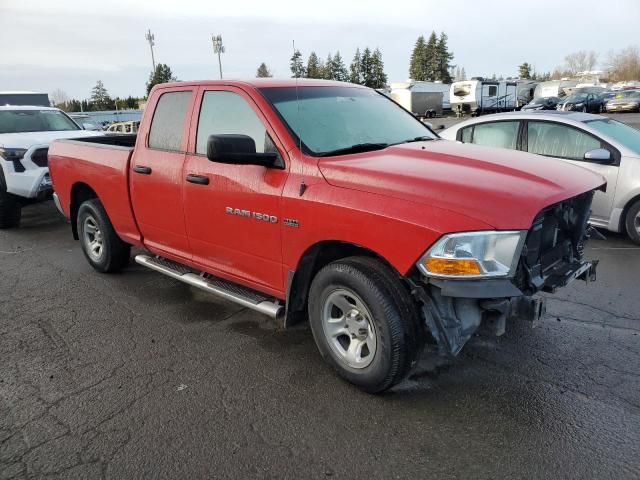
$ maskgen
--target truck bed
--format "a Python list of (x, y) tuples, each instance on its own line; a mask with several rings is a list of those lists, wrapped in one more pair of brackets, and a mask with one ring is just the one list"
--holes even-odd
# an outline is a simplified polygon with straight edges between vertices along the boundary
[(136, 140), (136, 134), (129, 135), (114, 135), (100, 136), (78, 139), (57, 140), (51, 143), (48, 154), (50, 173), (54, 189), (66, 216), (70, 216), (71, 208), (77, 208), (74, 197), (81, 192), (86, 195), (94, 192), (104, 205), (117, 232), (127, 242), (138, 245), (141, 237), (135, 221), (129, 194), (129, 165)]

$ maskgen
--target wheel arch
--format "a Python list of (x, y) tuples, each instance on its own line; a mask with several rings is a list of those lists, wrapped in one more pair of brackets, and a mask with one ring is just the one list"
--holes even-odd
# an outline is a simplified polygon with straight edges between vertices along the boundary
[(316, 243), (309, 247), (300, 258), (295, 270), (289, 271), (287, 281), (286, 311), (284, 319), (284, 326), (287, 327), (306, 320), (307, 316), (308, 293), (313, 279), (319, 270), (328, 264), (337, 260), (353, 256), (363, 256), (379, 260), (400, 276), (395, 267), (384, 257), (370, 249), (363, 246), (348, 242), (336, 240), (325, 240)]
[(99, 199), (98, 195), (91, 186), (83, 182), (77, 182), (72, 186), (70, 198), (70, 218), (73, 237), (75, 240), (79, 240), (77, 225), (77, 218), (80, 205), (87, 200), (95, 199)]
[(626, 229), (626, 218), (629, 211), (632, 206), (638, 201), (640, 201), (640, 192), (635, 192), (635, 195), (626, 202), (621, 214), (619, 222), (619, 232), (624, 234), (628, 233)]

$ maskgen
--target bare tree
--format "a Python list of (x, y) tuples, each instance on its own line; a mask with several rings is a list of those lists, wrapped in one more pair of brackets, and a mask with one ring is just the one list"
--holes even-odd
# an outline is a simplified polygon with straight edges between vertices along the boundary
[(52, 91), (50, 97), (54, 105), (62, 105), (68, 102), (69, 98), (65, 91), (62, 91), (64, 90), (58, 88)]
[(618, 52), (611, 51), (608, 56), (607, 67), (610, 79), (614, 81), (634, 80), (640, 78), (640, 52), (638, 47), (630, 46)]
[(565, 56), (565, 70), (569, 72), (571, 75), (575, 75), (581, 72), (593, 70), (597, 63), (598, 55), (595, 51), (580, 51), (578, 52), (572, 53)]

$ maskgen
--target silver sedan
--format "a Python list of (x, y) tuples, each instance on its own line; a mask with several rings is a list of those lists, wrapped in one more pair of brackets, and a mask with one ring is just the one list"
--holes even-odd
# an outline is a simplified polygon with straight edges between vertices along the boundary
[(640, 244), (640, 131), (625, 124), (602, 116), (576, 112), (510, 112), (473, 118), (450, 127), (439, 134), (445, 139), (524, 151), (552, 157), (590, 169), (603, 175), (607, 181), (606, 192), (597, 192), (594, 198), (590, 223), (614, 232), (627, 232), (631, 239)]

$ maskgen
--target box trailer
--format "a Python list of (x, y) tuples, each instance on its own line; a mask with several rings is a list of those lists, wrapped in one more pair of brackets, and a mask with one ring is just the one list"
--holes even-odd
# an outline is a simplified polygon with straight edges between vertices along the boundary
[[(449, 95), (450, 89), (450, 85), (439, 82), (416, 81), (410, 80), (406, 82), (396, 82), (391, 84), (390, 93), (390, 97), (405, 108), (420, 116), (425, 116), (425, 107), (424, 103), (428, 103), (429, 109), (434, 110), (436, 115), (441, 115), (442, 111), (450, 109)], [(438, 97), (440, 100), (440, 107), (436, 104)]]

